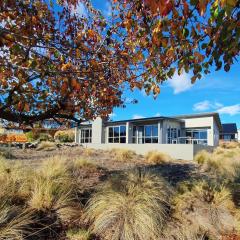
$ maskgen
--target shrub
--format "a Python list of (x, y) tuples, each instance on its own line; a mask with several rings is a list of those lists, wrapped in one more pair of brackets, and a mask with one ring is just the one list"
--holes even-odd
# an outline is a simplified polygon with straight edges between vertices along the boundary
[(110, 154), (112, 154), (115, 158), (116, 160), (121, 161), (128, 161), (132, 159), (134, 159), (132, 158), (136, 155), (135, 151), (130, 150), (126, 149), (114, 148), (110, 150)]
[(147, 163), (152, 164), (157, 164), (166, 163), (170, 161), (171, 161), (171, 157), (168, 155), (164, 153), (156, 151), (150, 151), (146, 154), (145, 158), (147, 162)]
[(60, 142), (64, 142), (62, 143), (69, 142), (74, 142), (75, 138), (75, 135), (73, 130), (67, 130), (63, 131), (57, 131), (54, 136), (54, 139)]
[(148, 173), (129, 173), (122, 176), (118, 175), (102, 185), (89, 201), (86, 210), (86, 218), (91, 224), (91, 229), (95, 234), (99, 235), (105, 239), (119, 240), (120, 239), (128, 240), (137, 239), (141, 240), (158, 239), (159, 237), (167, 215), (167, 210), (169, 194), (169, 190), (165, 181), (162, 179)]
[(191, 187), (189, 187), (186, 191), (175, 196), (173, 203), (174, 203), (174, 218), (178, 220), (181, 224), (179, 231), (183, 234), (193, 236), (195, 236), (199, 233), (208, 235), (210, 239), (220, 239), (221, 235), (230, 232), (234, 229), (236, 229), (239, 223), (237, 217), (237, 212), (234, 205), (230, 191), (226, 188), (222, 186), (218, 186), (205, 181), (191, 183)]
[(39, 143), (36, 150), (40, 151), (41, 150), (51, 151), (56, 149), (57, 147), (55, 143), (53, 142), (45, 141), (43, 141)]

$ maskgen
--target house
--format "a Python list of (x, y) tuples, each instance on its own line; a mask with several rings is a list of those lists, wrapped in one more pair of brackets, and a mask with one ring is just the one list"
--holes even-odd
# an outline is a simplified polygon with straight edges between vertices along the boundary
[(238, 141), (238, 132), (236, 123), (224, 123), (226, 124), (222, 124), (222, 132), (220, 134), (220, 139), (224, 141)]
[(204, 149), (211, 150), (219, 144), (219, 135), (222, 128), (221, 122), (218, 113), (212, 113), (196, 114), (167, 117), (157, 117), (134, 119), (115, 121), (105, 121), (99, 117), (91, 123), (83, 124), (76, 128), (75, 135), (75, 141), (84, 146), (99, 149), (124, 148), (133, 150), (140, 154), (144, 154), (149, 151), (156, 150), (164, 152), (175, 158), (182, 159), (190, 159), (192, 160), (197, 151)]
[(238, 142), (240, 142), (240, 129), (238, 129)]

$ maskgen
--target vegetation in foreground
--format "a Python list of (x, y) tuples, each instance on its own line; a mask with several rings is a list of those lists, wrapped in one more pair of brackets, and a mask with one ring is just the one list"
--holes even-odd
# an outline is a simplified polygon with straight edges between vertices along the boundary
[[(102, 171), (91, 158), (97, 154), (94, 150), (84, 150), (81, 157), (69, 159), (65, 156), (55, 156), (41, 162), (36, 169), (14, 160), (6, 160), (3, 153), (1, 156), (0, 165), (0, 239), (25, 239), (29, 240), (36, 239), (54, 239), (87, 240), (95, 239), (108, 240), (112, 239), (121, 240), (165, 239), (174, 240), (201, 240), (218, 239), (235, 240), (240, 238), (240, 213), (239, 209), (240, 197), (239, 191), (240, 167), (239, 161), (240, 151), (238, 147), (231, 148), (227, 146), (216, 149), (213, 153), (201, 152), (196, 156), (196, 163), (202, 173), (201, 179), (186, 179), (174, 184), (167, 178), (163, 178), (156, 170), (174, 161), (160, 153), (152, 152), (145, 156), (145, 167), (133, 170), (119, 171), (109, 174), (106, 170), (104, 180), (99, 179), (100, 183), (90, 188), (82, 185), (84, 181), (89, 181), (90, 177)], [(105, 153), (124, 164), (129, 159), (137, 154), (125, 150), (115, 149)], [(148, 169), (146, 163), (155, 164)], [(150, 156), (153, 160), (149, 160)]]

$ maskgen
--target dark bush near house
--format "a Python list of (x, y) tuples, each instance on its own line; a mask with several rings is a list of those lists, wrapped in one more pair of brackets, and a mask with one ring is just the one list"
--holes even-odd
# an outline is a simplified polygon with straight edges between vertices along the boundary
[(74, 142), (74, 137), (75, 139), (74, 132), (71, 130), (67, 130), (65, 131), (57, 131), (54, 136), (54, 139), (60, 142), (64, 142), (62, 143), (69, 142)]

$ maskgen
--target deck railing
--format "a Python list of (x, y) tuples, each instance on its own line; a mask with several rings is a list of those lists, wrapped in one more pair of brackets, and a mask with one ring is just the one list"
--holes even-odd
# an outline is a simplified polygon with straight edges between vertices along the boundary
[(197, 139), (189, 137), (179, 137), (175, 139), (172, 139), (172, 144), (194, 144), (207, 145), (207, 139)]

